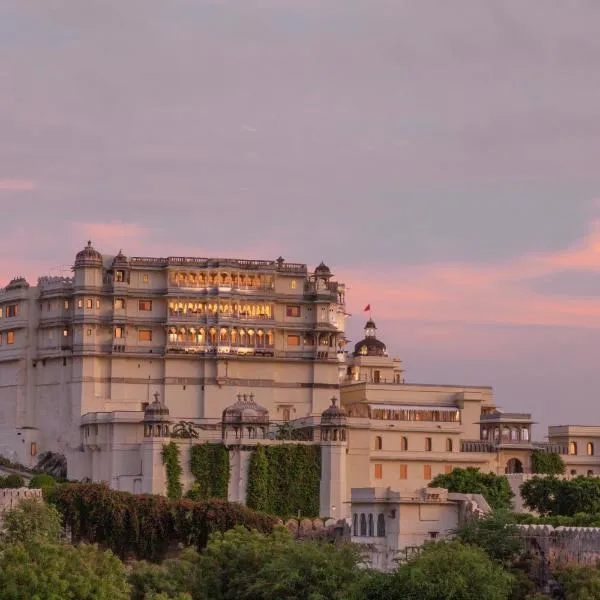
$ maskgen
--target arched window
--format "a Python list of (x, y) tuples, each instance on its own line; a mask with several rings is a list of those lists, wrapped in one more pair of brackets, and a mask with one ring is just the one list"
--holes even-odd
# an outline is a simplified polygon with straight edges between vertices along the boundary
[(594, 447), (593, 443), (589, 442), (588, 441), (586, 448), (587, 455), (592, 456), (594, 455)]
[(432, 449), (432, 438), (430, 437), (426, 437), (425, 440), (425, 451), (431, 451)]
[(366, 536), (367, 534), (367, 526), (365, 514), (361, 514), (360, 517), (360, 536)]
[(500, 429), (498, 428), (494, 428), (494, 441), (499, 441), (500, 435)]
[(447, 438), (446, 441), (446, 451), (448, 452), (452, 452), (453, 450), (453, 441), (451, 438)]
[(379, 513), (377, 520), (377, 536), (380, 537), (385, 537), (385, 517), (383, 513)]
[(574, 469), (573, 468), (570, 472), (570, 473), (572, 476), (576, 476), (577, 475), (577, 471)]
[(373, 514), (369, 514), (368, 519), (368, 537), (373, 537), (374, 535), (374, 523)]
[(512, 429), (511, 430), (511, 441), (518, 441), (518, 430), (514, 428)]
[(508, 427), (504, 427), (503, 429), (502, 427), (502, 439), (505, 440), (509, 440), (510, 438), (510, 430)]
[(401, 450), (403, 451), (407, 451), (408, 449), (408, 441), (407, 437), (403, 436), (401, 439)]
[(528, 428), (525, 428), (525, 427), (521, 429), (521, 440), (524, 441), (528, 441), (529, 439), (529, 432)]
[(375, 439), (374, 446), (375, 450), (381, 450), (382, 448), (382, 440), (381, 436), (376, 436)]
[(353, 534), (354, 536), (358, 536), (359, 535), (358, 524), (358, 516), (355, 512), (353, 515)]
[(588, 470), (587, 472), (587, 476), (590, 477), (594, 475), (594, 474), (593, 470)]
[(571, 455), (577, 455), (577, 443), (572, 441), (568, 443), (568, 454)]

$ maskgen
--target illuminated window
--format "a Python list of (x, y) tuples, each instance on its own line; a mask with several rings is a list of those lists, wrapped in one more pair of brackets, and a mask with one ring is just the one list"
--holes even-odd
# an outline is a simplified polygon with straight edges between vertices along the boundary
[(589, 442), (588, 441), (586, 448), (587, 455), (592, 456), (594, 455), (594, 447), (593, 443)]
[(423, 467), (423, 471), (424, 479), (427, 480), (431, 480), (432, 478), (432, 470), (431, 465), (424, 465)]
[(300, 344), (300, 336), (298, 335), (288, 335), (287, 338), (287, 342), (288, 346), (299, 346)]
[(18, 316), (19, 312), (19, 305), (17, 304), (6, 305), (6, 317), (14, 317)]
[(124, 282), (125, 278), (125, 272), (122, 270), (117, 270), (115, 274), (115, 282)]
[(83, 308), (83, 299), (79, 298), (77, 302), (77, 306), (79, 309)]
[(577, 443), (572, 441), (573, 442), (569, 442), (568, 447), (568, 454), (571, 455), (577, 455)]
[(64, 328), (62, 333), (63, 337), (68, 337), (69, 335), (69, 330), (68, 328)]
[(96, 302), (96, 309), (100, 309), (101, 307), (101, 303), (99, 299), (97, 299)]
[(92, 334), (92, 330), (93, 329), (89, 328), (87, 330), (87, 336), (91, 336)]
[(404, 479), (403, 480), (407, 479), (407, 465), (405, 464), (400, 464), (400, 479)]
[(296, 280), (291, 280), (290, 284), (290, 288), (295, 290), (297, 288), (297, 284)]
[(142, 276), (142, 280), (144, 283), (148, 283), (149, 281), (149, 275), (148, 273), (144, 273)]
[(150, 300), (139, 300), (138, 305), (139, 312), (140, 311), (151, 311), (152, 309), (152, 301)]
[(36, 456), (38, 452), (38, 448), (37, 444), (38, 443), (32, 442), (30, 446), (30, 455), (32, 456)]
[(93, 307), (93, 300), (91, 299), (86, 299), (86, 309), (92, 309)]
[(431, 451), (432, 449), (432, 438), (428, 437), (426, 437), (425, 440), (425, 451)]
[(116, 298), (115, 301), (115, 309), (125, 309), (126, 303), (126, 302), (124, 298)]
[(382, 440), (381, 436), (377, 436), (375, 437), (374, 448), (376, 450), (381, 450), (382, 448)]
[(380, 370), (374, 370), (373, 375), (373, 379), (374, 383), (380, 383), (381, 381), (381, 374)]
[(287, 305), (286, 308), (286, 316), (289, 317), (297, 318), (301, 316), (301, 307), (298, 305)]
[(115, 339), (122, 339), (124, 336), (124, 332), (123, 327), (119, 326), (116, 326), (114, 330), (114, 335)]
[(10, 345), (15, 343), (15, 332), (13, 331), (7, 331), (6, 334), (6, 343)]
[(374, 467), (374, 475), (375, 479), (382, 479), (382, 464), (375, 464)]
[(69, 300), (64, 300), (63, 306), (65, 310), (68, 310), (70, 305), (69, 302)]
[(445, 465), (444, 470), (445, 474), (449, 474), (452, 473), (453, 469), (452, 465)]
[(138, 333), (138, 340), (140, 341), (147, 342), (152, 341), (152, 331), (147, 329), (140, 329)]
[(3, 317), (3, 309), (0, 305), (0, 318)]

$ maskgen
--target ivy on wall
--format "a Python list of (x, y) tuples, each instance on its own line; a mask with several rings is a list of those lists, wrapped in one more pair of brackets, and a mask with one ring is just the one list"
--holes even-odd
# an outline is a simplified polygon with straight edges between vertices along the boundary
[(166, 468), (167, 480), (167, 495), (169, 499), (180, 499), (182, 495), (182, 487), (181, 480), (182, 468), (180, 462), (180, 451), (178, 445), (172, 441), (164, 445), (161, 454), (162, 461)]
[(285, 444), (276, 446), (258, 446), (250, 457), (246, 503), (248, 507), (284, 518), (300, 514), (307, 517), (319, 516), (319, 504), (321, 462), (320, 447), (315, 445)]
[(206, 442), (207, 443), (192, 445), (190, 461), (190, 470), (196, 480), (188, 495), (196, 500), (206, 500), (212, 498), (227, 499), (230, 470), (229, 451), (225, 445)]

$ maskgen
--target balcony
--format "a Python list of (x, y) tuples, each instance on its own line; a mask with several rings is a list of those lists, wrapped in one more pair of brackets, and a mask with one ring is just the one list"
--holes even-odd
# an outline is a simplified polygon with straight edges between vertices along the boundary
[(495, 452), (496, 448), (492, 442), (480, 440), (460, 440), (460, 452), (479, 453), (488, 453)]

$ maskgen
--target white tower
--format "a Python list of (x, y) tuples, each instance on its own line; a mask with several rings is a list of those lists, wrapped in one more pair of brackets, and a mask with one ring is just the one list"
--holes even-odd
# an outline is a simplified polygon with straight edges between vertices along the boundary
[(169, 411), (165, 404), (159, 400), (159, 395), (157, 391), (154, 395), (155, 400), (145, 409), (144, 418), (144, 439), (142, 445), (142, 472), (143, 476), (142, 493), (166, 495), (166, 471), (162, 461), (162, 447), (170, 441), (170, 428)]

